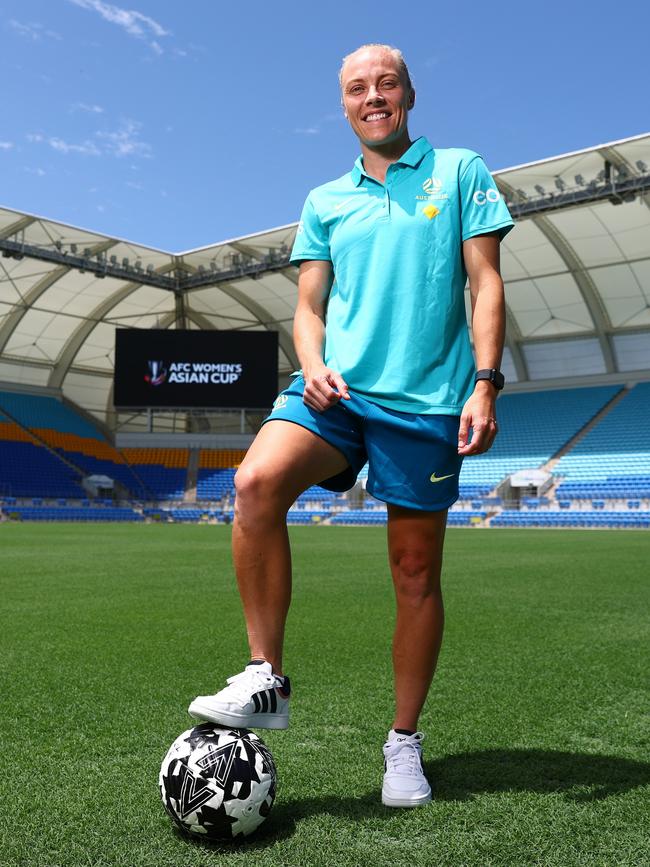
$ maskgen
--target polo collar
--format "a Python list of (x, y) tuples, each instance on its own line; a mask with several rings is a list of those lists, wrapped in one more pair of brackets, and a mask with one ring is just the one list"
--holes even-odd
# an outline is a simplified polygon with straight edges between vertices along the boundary
[[(423, 135), (415, 140), (404, 154), (397, 160), (396, 164), (406, 165), (412, 168), (416, 168), (426, 154), (433, 150), (432, 146)], [(352, 180), (355, 186), (359, 186), (363, 177), (367, 176), (364, 168), (362, 155), (359, 155), (354, 164), (351, 174)]]

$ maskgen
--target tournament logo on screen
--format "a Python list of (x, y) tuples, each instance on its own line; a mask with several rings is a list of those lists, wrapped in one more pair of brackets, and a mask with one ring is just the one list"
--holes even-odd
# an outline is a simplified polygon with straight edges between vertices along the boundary
[(149, 373), (144, 378), (145, 382), (146, 382), (153, 386), (158, 386), (165, 382), (167, 375), (167, 371), (162, 361), (151, 361), (147, 361)]
[(237, 382), (243, 373), (243, 365), (239, 363), (226, 363), (192, 362), (182, 361), (169, 364), (169, 383), (177, 383), (227, 385)]
[(116, 407), (133, 408), (250, 408), (269, 409), (278, 391), (278, 332), (260, 331), (165, 329), (116, 329), (114, 401)]

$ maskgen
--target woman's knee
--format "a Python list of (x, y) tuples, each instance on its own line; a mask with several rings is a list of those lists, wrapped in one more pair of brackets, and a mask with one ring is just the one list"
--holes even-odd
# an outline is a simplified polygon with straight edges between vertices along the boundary
[(429, 552), (407, 549), (394, 554), (391, 562), (394, 585), (397, 596), (407, 602), (416, 604), (433, 595), (440, 593), (440, 563), (438, 557), (432, 557)]
[(254, 462), (242, 464), (236, 472), (234, 480), (236, 497), (235, 508), (239, 516), (243, 514), (252, 514), (256, 515), (267, 512), (276, 512), (280, 509), (286, 511), (292, 503), (287, 502), (281, 478), (270, 470), (268, 466)]

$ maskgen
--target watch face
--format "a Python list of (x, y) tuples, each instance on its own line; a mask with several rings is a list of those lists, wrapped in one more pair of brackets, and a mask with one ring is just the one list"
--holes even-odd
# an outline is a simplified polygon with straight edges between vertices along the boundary
[(505, 379), (502, 373), (495, 369), (487, 369), (476, 372), (475, 382), (482, 380), (487, 380), (490, 382), (499, 390), (503, 388), (505, 383)]

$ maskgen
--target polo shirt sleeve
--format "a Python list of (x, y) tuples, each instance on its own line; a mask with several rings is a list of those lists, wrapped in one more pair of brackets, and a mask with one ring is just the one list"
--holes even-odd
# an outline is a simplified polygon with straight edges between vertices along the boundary
[(513, 227), (514, 223), (506, 205), (490, 173), (481, 157), (477, 154), (473, 154), (466, 165), (460, 169), (460, 188), (462, 239), (464, 241), (472, 237), (490, 232), (498, 232), (501, 241)]
[(291, 263), (298, 264), (303, 261), (316, 260), (331, 261), (331, 256), (328, 231), (323, 225), (317, 213), (310, 194), (305, 202), (298, 227), (290, 259)]

